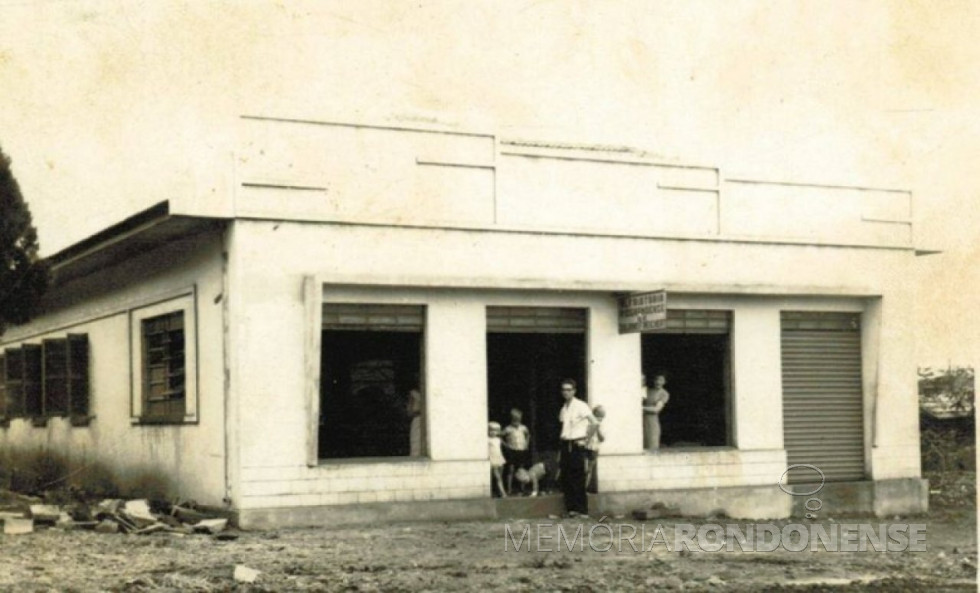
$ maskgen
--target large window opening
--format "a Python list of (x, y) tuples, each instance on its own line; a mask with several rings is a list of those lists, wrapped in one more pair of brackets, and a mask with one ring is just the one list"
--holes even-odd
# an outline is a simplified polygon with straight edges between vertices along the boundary
[(329, 304), (324, 306), (324, 327), (321, 338), (321, 403), (318, 448), (319, 458), (326, 459), (375, 457), (422, 456), (426, 453), (424, 386), (421, 382), (424, 308), (420, 306), (362, 305), (341, 305)]
[(730, 351), (730, 312), (723, 311), (669, 310), (667, 329), (655, 332), (645, 333), (641, 337), (642, 357), (642, 371), (650, 388), (654, 387), (655, 377), (662, 373), (666, 381), (664, 387), (670, 398), (659, 413), (660, 448), (726, 446), (731, 444)]
[[(193, 292), (170, 300), (132, 310), (130, 314), (130, 341), (132, 384), (132, 422), (142, 424), (179, 424), (197, 422), (197, 346), (195, 297)], [(87, 364), (86, 353), (69, 339), (68, 349), (69, 359), (66, 378), (72, 388), (87, 389), (87, 382), (80, 377), (72, 362)], [(70, 405), (86, 403), (84, 398)]]
[(569, 377), (578, 383), (577, 397), (588, 402), (587, 382), (585, 372), (586, 343), (585, 338), (586, 310), (567, 308), (489, 307), (487, 344), (488, 368), (488, 420), (497, 422), (505, 429), (511, 422), (511, 409), (522, 411), (522, 422), (529, 430), (528, 458), (532, 461), (553, 461), (559, 446), (560, 429), (558, 415), (563, 402), (561, 395), (561, 381)]
[(143, 373), (142, 377), (143, 411), (145, 420), (153, 420), (179, 422), (184, 417), (186, 393), (186, 351), (184, 315), (182, 310), (141, 320)]

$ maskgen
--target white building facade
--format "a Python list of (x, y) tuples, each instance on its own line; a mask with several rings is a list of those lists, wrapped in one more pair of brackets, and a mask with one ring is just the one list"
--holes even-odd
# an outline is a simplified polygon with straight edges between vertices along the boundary
[[(486, 422), (508, 423), (511, 408), (522, 409), (535, 458), (546, 459), (556, 448), (561, 379), (576, 379), (580, 396), (607, 412), (594, 510), (607, 514), (661, 501), (698, 514), (721, 510), (734, 517), (784, 517), (799, 511), (816, 481), (824, 508), (892, 513), (925, 511), (928, 489), (920, 474), (912, 293), (908, 280), (914, 256), (911, 195), (906, 191), (751, 180), (727, 176), (716, 167), (660, 162), (632, 149), (506, 141), (491, 134), (243, 117), (227, 196), (179, 198), (156, 206), (54, 256), (56, 283), (39, 318), (3, 335), (5, 416), (0, 445), (61, 450), (79, 465), (97, 459), (134, 483), (147, 473), (158, 476), (168, 492), (235, 511), (242, 527), (383, 519), (493, 517)], [(666, 290), (668, 318), (663, 330), (621, 334), (619, 300), (623, 295)], [(654, 452), (643, 449), (642, 375), (666, 374), (671, 400), (661, 415), (662, 447)], [(420, 410), (406, 405), (412, 388), (423, 393)]]

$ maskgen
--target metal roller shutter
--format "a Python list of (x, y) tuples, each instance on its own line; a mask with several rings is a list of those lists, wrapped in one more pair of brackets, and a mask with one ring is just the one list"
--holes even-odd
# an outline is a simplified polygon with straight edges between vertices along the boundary
[(668, 309), (666, 328), (662, 330), (655, 330), (651, 333), (713, 334), (726, 334), (730, 332), (731, 322), (731, 315), (729, 310)]
[(341, 304), (327, 303), (323, 305), (322, 318), (322, 329), (343, 330), (397, 331), (419, 332), (423, 330), (424, 322), (424, 306), (418, 305), (349, 304)]
[[(781, 339), (784, 439), (789, 465), (806, 464), (818, 467), (824, 474), (827, 481), (861, 480), (865, 477), (862, 377), (859, 315), (845, 313), (785, 312), (781, 316)], [(787, 483), (815, 482), (816, 474), (808, 468), (795, 468), (788, 472)]]
[(487, 332), (492, 333), (582, 333), (586, 331), (587, 321), (586, 308), (518, 307), (487, 307)]

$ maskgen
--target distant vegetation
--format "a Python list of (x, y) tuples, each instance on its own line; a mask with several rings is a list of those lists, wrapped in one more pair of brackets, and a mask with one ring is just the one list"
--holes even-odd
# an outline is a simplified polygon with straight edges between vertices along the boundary
[(0, 336), (8, 325), (26, 323), (33, 315), (39, 301), (49, 284), (49, 271), (46, 262), (39, 258), (37, 233), (32, 223), (31, 214), (11, 169), (11, 159), (0, 150)]
[(946, 368), (927, 367), (919, 369), (919, 397), (922, 465), (923, 473), (930, 481), (932, 505), (973, 508), (975, 504), (976, 449), (975, 442), (975, 376), (973, 368), (950, 366)]

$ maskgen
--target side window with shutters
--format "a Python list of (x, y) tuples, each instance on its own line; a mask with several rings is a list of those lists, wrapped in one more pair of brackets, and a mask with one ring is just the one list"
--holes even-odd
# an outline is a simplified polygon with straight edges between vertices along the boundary
[(7, 416), (11, 418), (24, 416), (23, 377), (23, 351), (19, 348), (7, 348), (5, 352), (6, 365), (5, 366), (5, 383), (7, 398)]
[(45, 339), (43, 343), (43, 373), (44, 377), (43, 416), (62, 416), (67, 415), (68, 407), (67, 366), (67, 339)]
[(42, 347), (36, 344), (24, 344), (22, 348), (23, 356), (22, 378), (24, 409), (24, 415), (30, 417), (43, 417), (43, 370)]
[(198, 422), (197, 379), (197, 347), (195, 293), (189, 294), (130, 311), (131, 374), (132, 378), (131, 421), (137, 424), (179, 424)]
[(89, 344), (87, 334), (67, 334), (67, 382), (69, 401), (69, 413), (73, 419), (73, 423), (80, 423), (88, 418), (90, 414), (89, 403)]
[(9, 423), (10, 419), (19, 417), (31, 418), (36, 426), (45, 426), (47, 418), (71, 416), (73, 425), (84, 426), (89, 422), (89, 351), (87, 334), (70, 334), (65, 338), (46, 338), (39, 344), (24, 344), (19, 347), (3, 349), (0, 356), (0, 423)]

